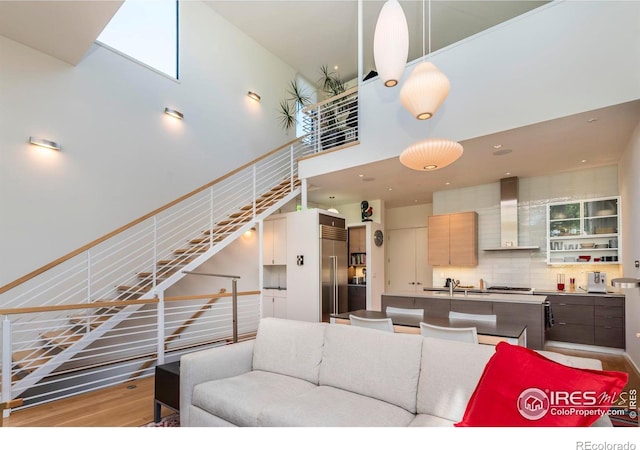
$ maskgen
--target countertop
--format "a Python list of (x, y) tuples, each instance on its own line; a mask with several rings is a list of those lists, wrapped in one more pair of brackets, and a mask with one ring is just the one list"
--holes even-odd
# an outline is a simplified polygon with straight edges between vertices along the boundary
[(409, 291), (396, 291), (386, 292), (382, 295), (409, 297), (418, 298), (446, 298), (460, 300), (489, 301), (494, 302), (522, 303), (535, 304), (542, 304), (546, 299), (546, 295), (541, 295), (500, 293), (496, 293), (479, 291), (473, 292), (468, 289), (467, 294), (462, 290), (455, 290), (453, 296), (450, 296), (448, 289), (441, 291), (425, 291), (421, 292)]
[[(597, 293), (589, 293), (580, 289), (578, 289), (572, 292), (568, 291), (546, 290), (538, 290), (534, 289), (531, 293), (523, 294), (518, 295), (539, 295), (543, 296), (556, 295), (592, 296), (605, 297), (615, 297), (624, 298), (625, 294), (617, 292)], [(512, 292), (506, 291), (491, 291), (491, 289), (480, 290), (480, 289), (473, 288), (471, 289), (466, 289), (469, 294), (474, 293), (488, 293), (500, 295), (513, 295)], [(434, 287), (430, 288), (424, 288), (425, 292), (449, 292), (449, 288), (441, 287)], [(461, 288), (456, 288), (456, 292), (464, 292), (465, 289)]]

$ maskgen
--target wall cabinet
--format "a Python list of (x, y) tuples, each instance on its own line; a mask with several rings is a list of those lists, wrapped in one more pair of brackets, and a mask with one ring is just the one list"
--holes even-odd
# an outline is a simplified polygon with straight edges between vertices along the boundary
[(367, 261), (366, 260), (366, 226), (358, 226), (356, 227), (349, 227), (348, 234), (349, 264), (353, 266), (365, 266)]
[(287, 290), (280, 290), (264, 289), (262, 297), (262, 317), (273, 317), (287, 319)]
[(430, 216), (428, 220), (428, 261), (430, 265), (439, 266), (445, 265), (458, 266), (476, 266), (478, 262), (478, 216), (476, 212), (466, 212), (453, 214)]
[(286, 265), (287, 243), (287, 231), (286, 218), (277, 218), (279, 219), (268, 220), (263, 222), (263, 265)]
[(593, 296), (548, 296), (547, 300), (551, 303), (555, 324), (546, 333), (546, 340), (619, 348), (625, 349), (624, 305), (624, 298)]
[(565, 203), (554, 203), (547, 206), (547, 264), (618, 264), (621, 258), (620, 207), (620, 196), (603, 198)]

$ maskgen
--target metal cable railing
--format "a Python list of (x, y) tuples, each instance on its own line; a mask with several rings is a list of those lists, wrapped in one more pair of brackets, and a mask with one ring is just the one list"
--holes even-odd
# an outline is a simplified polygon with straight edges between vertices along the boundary
[(357, 93), (354, 89), (306, 109), (305, 128), (309, 133), (152, 212), (33, 272), (0, 288), (0, 321), (2, 328), (0, 347), (0, 402), (6, 404), (20, 395), (26, 407), (117, 384), (137, 377), (151, 375), (154, 362), (163, 362), (165, 357), (179, 358), (185, 352), (251, 337), (256, 331), (260, 315), (259, 292), (244, 293), (235, 305), (225, 295), (175, 300), (164, 299), (165, 290), (241, 235), (255, 223), (277, 210), (279, 204), (293, 199), (300, 191), (297, 168), (298, 158), (358, 141)]
[[(165, 290), (184, 276), (183, 270), (195, 268), (241, 235), (256, 222), (276, 210), (279, 202), (289, 201), (299, 193), (300, 183), (297, 178), (297, 159), (314, 151), (301, 138), (279, 148), (148, 215), (14, 282), (0, 288), (0, 304), (5, 312), (0, 314), (2, 330), (0, 374), (2, 378), (0, 400), (5, 402), (26, 392), (48, 399), (60, 388), (47, 388), (54, 382), (59, 385), (59, 373), (69, 371), (93, 373), (86, 366), (99, 365), (108, 373), (107, 365), (127, 365), (133, 359), (149, 353), (159, 354), (157, 339), (148, 323), (153, 317), (141, 316), (150, 306), (140, 304), (109, 308), (103, 305), (124, 300), (151, 299), (164, 295)], [(239, 334), (255, 331), (260, 310), (258, 301), (249, 306), (240, 306), (240, 313), (251, 317)], [(172, 342), (173, 346), (193, 345), (207, 334), (197, 330), (203, 326), (192, 324), (181, 338)], [(205, 320), (225, 322), (229, 316), (222, 306), (215, 306), (201, 318), (207, 331), (213, 325)], [(72, 317), (66, 307), (73, 304), (87, 305)], [(220, 336), (228, 331), (233, 335), (233, 329), (213, 326)], [(27, 308), (24, 313), (14, 314), (6, 311), (17, 308)], [(123, 338), (123, 332), (127, 335), (126, 344), (114, 344)], [(119, 370), (118, 380), (131, 375)], [(145, 325), (126, 326), (139, 321)], [(128, 362), (116, 363), (108, 362), (121, 359)]]

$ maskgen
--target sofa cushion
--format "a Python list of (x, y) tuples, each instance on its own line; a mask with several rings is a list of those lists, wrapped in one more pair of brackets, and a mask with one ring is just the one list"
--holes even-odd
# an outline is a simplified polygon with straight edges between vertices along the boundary
[(455, 422), (450, 420), (435, 416), (424, 414), (417, 414), (414, 419), (409, 425), (411, 427), (454, 427)]
[(503, 342), (497, 344), (495, 353), (487, 364), (477, 387), (470, 400), (462, 420), (455, 426), (482, 426), (491, 427), (514, 426), (540, 426), (544, 427), (557, 426), (570, 427), (591, 425), (610, 408), (612, 403), (628, 381), (628, 374), (623, 372), (573, 368), (553, 361), (532, 350)]
[(482, 374), (486, 364), (494, 353), (494, 347), (492, 346), (431, 338), (423, 338), (421, 370), (417, 396), (417, 413), (431, 415), (457, 422), (463, 417), (467, 404)]
[(334, 427), (406, 427), (415, 417), (404, 409), (392, 404), (361, 395), (327, 386), (320, 386), (294, 397), (290, 397), (274, 403), (267, 406), (260, 415), (259, 422), (261, 426), (292, 427), (296, 426), (305, 427), (311, 426)]
[(313, 323), (273, 318), (263, 318), (259, 325), (255, 342), (253, 360), (253, 369), (277, 373), (305, 380), (318, 385), (319, 366), (322, 358), (322, 350), (326, 323)]
[(234, 377), (201, 383), (194, 388), (193, 399), (193, 405), (235, 425), (242, 426), (258, 426), (258, 416), (265, 407), (278, 401), (284, 401), (317, 387), (316, 385), (300, 379), (264, 371), (253, 371)]
[(320, 385), (331, 386), (381, 400), (401, 407), (412, 413), (416, 412), (416, 396), (420, 367), (422, 337), (418, 335), (392, 333), (348, 325), (333, 324), (326, 327), (323, 354), (319, 377)]

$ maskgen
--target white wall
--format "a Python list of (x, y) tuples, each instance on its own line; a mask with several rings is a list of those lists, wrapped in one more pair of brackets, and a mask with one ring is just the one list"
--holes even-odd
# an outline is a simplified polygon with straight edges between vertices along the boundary
[[(433, 267), (433, 284), (442, 287), (446, 277), (460, 278), (461, 284), (478, 286), (481, 277), (487, 285), (505, 285), (529, 287), (541, 290), (555, 290), (557, 273), (564, 273), (566, 278), (575, 277), (578, 286), (586, 285), (586, 272), (595, 270), (606, 272), (609, 280), (618, 276), (620, 271), (617, 265), (604, 266), (574, 265), (548, 266), (546, 262), (546, 207), (547, 203), (612, 196), (618, 195), (618, 178), (616, 165), (555, 175), (519, 179), (519, 192), (518, 213), (520, 246), (539, 246), (540, 251), (483, 252), (483, 248), (500, 247), (500, 184), (495, 183), (467, 188), (441, 191), (434, 194), (433, 214), (444, 214), (467, 211), (477, 211), (479, 216), (478, 249), (478, 264), (475, 268)], [(626, 238), (625, 233), (633, 233), (633, 229), (623, 227), (623, 243)], [(622, 203), (623, 218), (626, 206)]]
[[(635, 261), (640, 261), (640, 235), (638, 226), (640, 219), (640, 125), (638, 125), (630, 142), (619, 163), (619, 178), (621, 199), (623, 203), (624, 213), (622, 226), (624, 230), (630, 230), (625, 235), (623, 243), (622, 268), (623, 277), (640, 278), (640, 269), (635, 267)], [(625, 289), (626, 302), (625, 306), (626, 312), (626, 352), (640, 371), (640, 340), (636, 335), (640, 330), (640, 289)]]
[[(425, 128), (425, 122), (414, 120), (399, 102), (399, 88), (386, 88), (376, 79), (362, 83), (359, 94), (360, 110), (360, 145), (302, 161), (300, 165), (300, 177), (305, 178), (381, 160), (397, 157), (402, 149), (428, 134), (460, 141), (638, 99), (638, 77), (640, 70), (640, 40), (636, 37), (640, 16), (640, 2), (565, 1), (550, 3), (432, 54), (430, 59), (450, 80), (452, 92)], [(414, 63), (407, 65), (403, 79), (410, 75)]]
[[(287, 84), (295, 75), (295, 71), (231, 25), (200, 1), (180, 2), (180, 81), (172, 80), (96, 44), (76, 67), (0, 36), (0, 207), (0, 285), (7, 283), (177, 198), (291, 139), (280, 128), (276, 111)], [(28, 145), (29, 135), (58, 141), (62, 146), (62, 152), (45, 151)], [(186, 114), (183, 122), (162, 114), (166, 105)], [(248, 89), (262, 94), (262, 103), (256, 103), (246, 97)]]
[(427, 227), (428, 223), (427, 217), (433, 214), (433, 204), (421, 204), (419, 205), (405, 207), (389, 208), (386, 211), (386, 230), (395, 229)]

